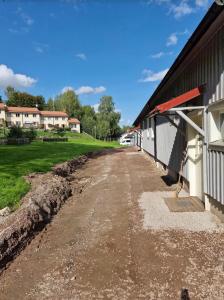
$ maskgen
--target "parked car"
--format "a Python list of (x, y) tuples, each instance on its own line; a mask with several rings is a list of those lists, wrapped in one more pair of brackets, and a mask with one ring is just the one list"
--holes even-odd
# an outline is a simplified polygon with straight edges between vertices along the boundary
[(124, 145), (129, 146), (131, 145), (131, 139), (123, 139), (120, 143), (120, 145)]

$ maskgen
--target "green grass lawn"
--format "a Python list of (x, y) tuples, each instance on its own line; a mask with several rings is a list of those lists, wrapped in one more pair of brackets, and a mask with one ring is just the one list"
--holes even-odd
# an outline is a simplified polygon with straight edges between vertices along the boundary
[(23, 196), (27, 193), (30, 187), (23, 178), (23, 176), (33, 172), (46, 172), (50, 170), (52, 166), (60, 162), (62, 162), (86, 153), (91, 151), (95, 151), (106, 148), (115, 148), (119, 146), (117, 142), (105, 142), (93, 139), (83, 134), (74, 134), (75, 139), (70, 139), (69, 142), (47, 143), (36, 141), (29, 145), (11, 146), (0, 145), (0, 209), (6, 206), (16, 206), (21, 198)]

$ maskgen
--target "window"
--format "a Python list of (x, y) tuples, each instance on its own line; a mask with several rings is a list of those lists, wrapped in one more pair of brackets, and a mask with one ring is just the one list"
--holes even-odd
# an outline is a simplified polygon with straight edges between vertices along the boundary
[(33, 114), (33, 118), (36, 118), (36, 114)]
[(224, 104), (221, 103), (221, 105), (214, 105), (214, 109), (212, 106), (208, 116), (209, 126), (208, 125), (209, 133), (209, 142), (213, 143), (214, 142), (224, 142)]
[(154, 118), (149, 119), (151, 120), (151, 138), (154, 139), (154, 136), (155, 132), (154, 134), (155, 130), (155, 125)]
[(58, 117), (55, 117), (55, 120), (58, 120)]
[(65, 120), (65, 117), (62, 117), (62, 120)]
[(220, 126), (221, 138), (224, 139), (224, 112), (222, 113), (220, 113)]
[(16, 117), (20, 117), (20, 114), (18, 113), (16, 113)]
[(10, 117), (11, 117), (11, 113), (7, 113), (7, 116)]
[(73, 124), (73, 127), (76, 128), (76, 124)]
[(30, 115), (26, 114), (25, 113), (25, 117), (28, 117)]

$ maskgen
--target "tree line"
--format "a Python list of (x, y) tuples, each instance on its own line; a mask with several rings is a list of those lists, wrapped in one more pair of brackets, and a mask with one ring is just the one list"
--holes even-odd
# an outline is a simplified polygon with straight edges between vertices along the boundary
[(80, 120), (81, 124), (81, 130), (97, 138), (102, 139), (110, 139), (117, 138), (123, 131), (119, 124), (121, 114), (115, 110), (115, 104), (111, 96), (105, 96), (101, 97), (97, 112), (93, 107), (89, 105), (82, 105), (78, 97), (73, 90), (69, 90), (56, 96), (55, 99), (51, 98), (46, 102), (44, 97), (40, 95), (36, 96), (23, 92), (16, 90), (12, 87), (6, 87), (5, 93), (7, 98), (6, 105), (11, 106), (19, 106), (38, 107), (39, 110), (43, 110), (62, 111), (66, 112), (70, 118), (74, 117)]

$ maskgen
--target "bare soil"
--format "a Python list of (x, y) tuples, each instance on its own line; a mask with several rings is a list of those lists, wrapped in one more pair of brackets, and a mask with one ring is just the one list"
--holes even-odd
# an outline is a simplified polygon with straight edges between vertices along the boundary
[(120, 299), (181, 299), (187, 299), (186, 294), (192, 299), (224, 299), (224, 232), (199, 232), (170, 229), (164, 230), (147, 229), (143, 226), (144, 218), (144, 212), (138, 203), (143, 193), (173, 190), (164, 183), (154, 164), (142, 154), (132, 149), (121, 149), (107, 152), (87, 161), (85, 165), (76, 172), (71, 183), (75, 186), (78, 181), (82, 188), (74, 189), (75, 193), (64, 205), (58, 213), (39, 235), (34, 238), (31, 242), (0, 276), (0, 299)]

